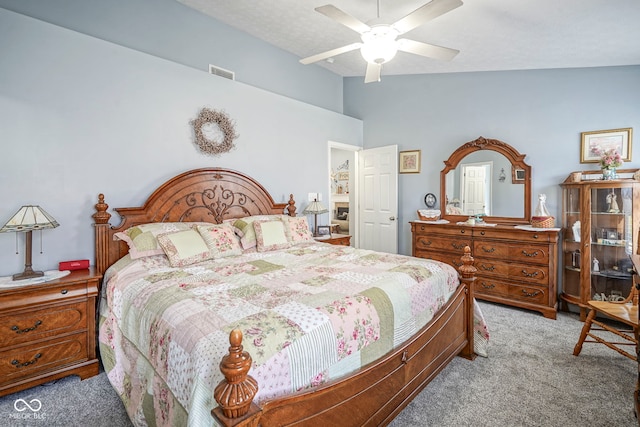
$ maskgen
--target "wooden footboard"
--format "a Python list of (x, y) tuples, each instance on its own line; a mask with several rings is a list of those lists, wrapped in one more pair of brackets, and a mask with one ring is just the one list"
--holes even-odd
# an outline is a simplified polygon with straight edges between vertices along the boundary
[(225, 378), (219, 385), (214, 396), (220, 406), (212, 409), (212, 415), (224, 426), (265, 426), (309, 425), (374, 426), (387, 425), (457, 354), (469, 359), (476, 357), (473, 350), (473, 283), (475, 279), (475, 269), (469, 247), (465, 247), (462, 259), (463, 265), (459, 268), (461, 284), (446, 305), (410, 340), (383, 358), (362, 368), (353, 375), (310, 391), (264, 402), (259, 406), (253, 403), (255, 380), (246, 374), (252, 362), (247, 352), (243, 352), (241, 344), (242, 334), (237, 329), (230, 333), (230, 354), (224, 358), (220, 365)]

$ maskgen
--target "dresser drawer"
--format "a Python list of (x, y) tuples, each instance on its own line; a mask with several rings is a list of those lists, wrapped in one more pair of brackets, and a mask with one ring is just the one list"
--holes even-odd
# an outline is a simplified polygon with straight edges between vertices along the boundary
[(549, 281), (549, 266), (521, 265), (514, 264), (510, 266), (508, 276), (513, 279), (543, 285), (547, 285)]
[(484, 277), (509, 278), (510, 280), (534, 283), (544, 285), (548, 283), (549, 277), (549, 269), (547, 265), (533, 265), (506, 263), (489, 259), (476, 259), (474, 264), (477, 269), (477, 274)]
[(415, 229), (414, 233), (419, 236), (429, 236), (434, 234), (438, 234), (445, 235), (448, 237), (455, 236), (466, 236), (470, 238), (472, 237), (472, 231), (471, 227), (457, 227), (445, 226), (431, 225), (419, 224), (415, 223)]
[(480, 239), (491, 239), (512, 240), (516, 240), (520, 242), (543, 243), (547, 243), (558, 238), (556, 233), (529, 231), (523, 231), (516, 229), (494, 229), (489, 227), (481, 228), (476, 226), (473, 230), (473, 237)]
[(475, 283), (475, 293), (480, 298), (484, 295), (489, 295), (501, 297), (513, 300), (517, 300), (533, 304), (548, 304), (548, 290), (544, 287), (534, 286), (529, 286), (510, 283), (508, 281), (496, 280), (489, 278), (478, 277)]
[(49, 306), (30, 311), (16, 311), (11, 313), (0, 315), (0, 349), (28, 342), (86, 329), (87, 321), (86, 317), (87, 301), (77, 301), (69, 304)]
[(526, 263), (549, 264), (550, 258), (549, 250), (548, 246), (536, 246), (532, 245), (526, 246), (521, 246), (509, 245), (509, 256), (511, 260)]
[(450, 237), (446, 238), (436, 235), (429, 236), (417, 236), (416, 238), (415, 245), (416, 249), (424, 249), (441, 251), (442, 250), (459, 253), (461, 257), (465, 246), (471, 247), (472, 243), (470, 238), (458, 237)]
[(87, 337), (84, 332), (72, 335), (41, 342), (36, 344), (23, 346), (6, 351), (0, 352), (0, 385), (13, 382), (17, 379), (30, 376), (50, 370), (58, 369), (63, 366), (72, 364), (87, 359)]

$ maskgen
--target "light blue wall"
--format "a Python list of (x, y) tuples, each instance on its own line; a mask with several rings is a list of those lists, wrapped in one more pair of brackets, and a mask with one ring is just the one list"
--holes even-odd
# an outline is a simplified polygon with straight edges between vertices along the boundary
[[(362, 146), (362, 121), (241, 83), (210, 75), (204, 72), (8, 11), (0, 10), (0, 72), (0, 221), (4, 224), (23, 204), (39, 204), (59, 221), (61, 227), (43, 231), (44, 253), (39, 253), (39, 236), (36, 232), (33, 255), (35, 269), (55, 269), (61, 260), (93, 258), (93, 232), (91, 215), (99, 193), (104, 193), (109, 206), (139, 206), (157, 186), (178, 173), (194, 168), (217, 166), (239, 170), (260, 181), (279, 203), (286, 201), (289, 193), (295, 194), (300, 212), (306, 205), (306, 194), (314, 189), (328, 188), (328, 140)], [(202, 154), (195, 146), (189, 121), (195, 118), (202, 107), (224, 110), (234, 121), (238, 136), (235, 149), (216, 158)], [(0, 234), (0, 276), (20, 272), (24, 267), (24, 235), (19, 234), (20, 255), (15, 255), (15, 234)]]
[[(306, 66), (297, 62), (300, 58), (185, 6), (176, 0), (0, 0), (0, 7), (48, 22), (127, 47), (201, 70), (208, 70), (208, 65), (212, 64), (235, 72), (238, 81), (333, 111), (342, 112), (342, 77), (317, 66)], [(13, 36), (7, 40), (16, 40)]]
[[(621, 67), (445, 74), (401, 76), (383, 76), (381, 83), (363, 84), (361, 77), (345, 78), (344, 97), (344, 113), (364, 120), (365, 148), (397, 144), (400, 150), (422, 149), (422, 173), (400, 175), (399, 250), (406, 254), (411, 253), (411, 236), (408, 222), (416, 218), (416, 209), (422, 208), (424, 195), (429, 192), (439, 194), (439, 174), (444, 166), (443, 162), (459, 146), (480, 136), (504, 140), (526, 156), (525, 161), (532, 166), (532, 211), (536, 206), (538, 193), (547, 193), (547, 207), (558, 219), (561, 208), (560, 184), (571, 171), (597, 169), (595, 164), (580, 164), (580, 133), (586, 131), (622, 128), (640, 129), (640, 66)], [(640, 137), (635, 137), (633, 161), (624, 167), (640, 167)]]

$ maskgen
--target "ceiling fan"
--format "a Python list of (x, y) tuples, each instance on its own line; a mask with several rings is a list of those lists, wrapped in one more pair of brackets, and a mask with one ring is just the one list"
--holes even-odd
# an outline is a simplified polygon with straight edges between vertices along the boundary
[(316, 11), (361, 34), (362, 42), (357, 42), (308, 57), (300, 60), (302, 64), (309, 64), (323, 60), (358, 49), (367, 63), (365, 78), (365, 83), (380, 81), (381, 66), (392, 59), (398, 50), (431, 58), (448, 61), (460, 52), (457, 50), (435, 45), (397, 37), (462, 5), (462, 0), (432, 0), (401, 19), (390, 25), (380, 25), (370, 26), (364, 23), (330, 4), (315, 8)]

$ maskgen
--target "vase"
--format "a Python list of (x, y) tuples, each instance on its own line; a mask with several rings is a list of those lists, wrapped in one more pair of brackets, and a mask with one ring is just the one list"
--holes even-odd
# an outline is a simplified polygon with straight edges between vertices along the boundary
[(616, 169), (614, 168), (603, 168), (602, 170), (603, 176), (603, 180), (612, 180), (617, 179)]

